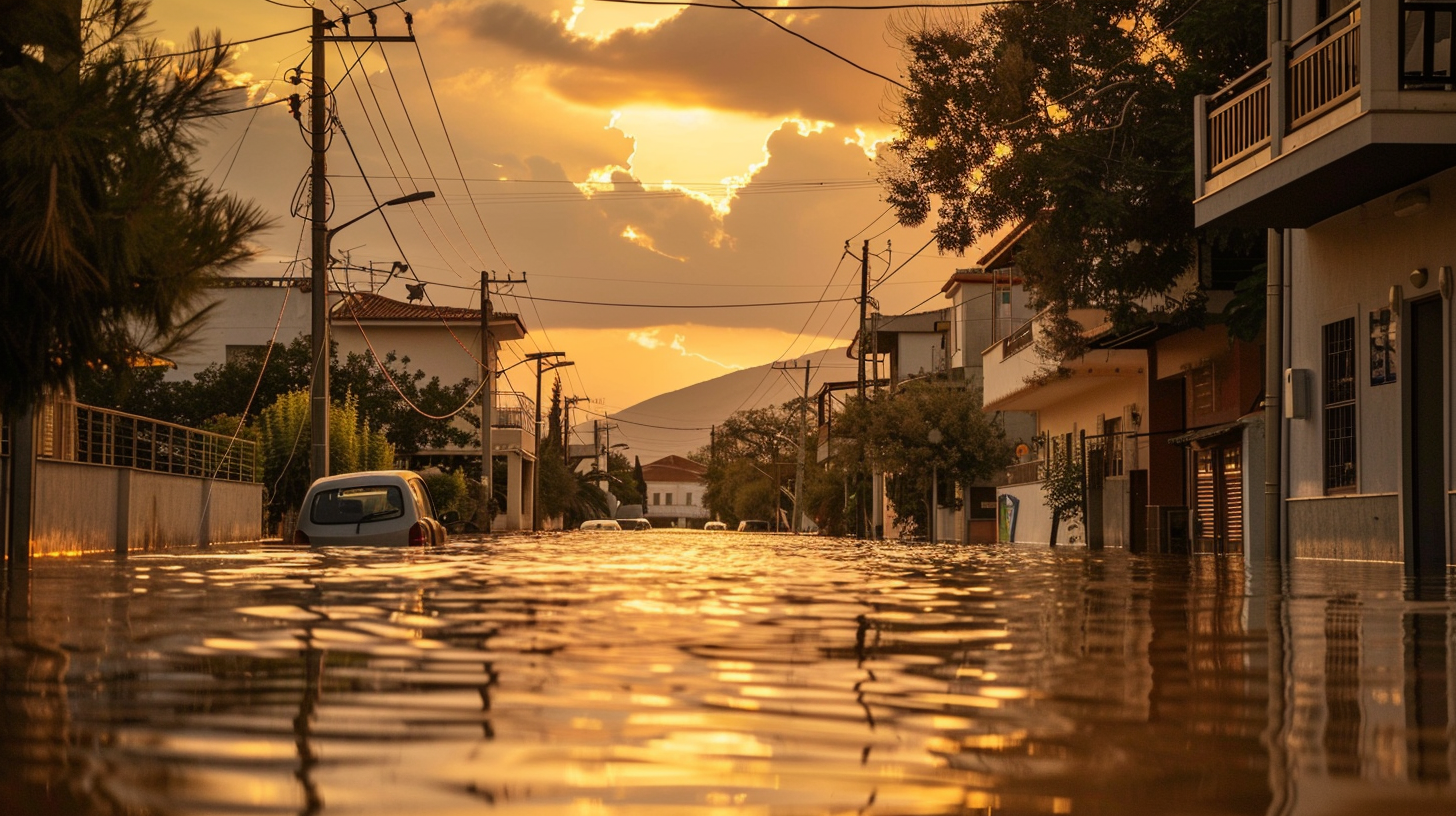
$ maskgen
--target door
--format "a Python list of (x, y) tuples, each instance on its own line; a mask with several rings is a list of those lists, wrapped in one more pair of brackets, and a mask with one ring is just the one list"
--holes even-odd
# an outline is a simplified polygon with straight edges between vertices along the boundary
[(1444, 418), (1444, 402), (1446, 359), (1443, 331), (1442, 301), (1437, 297), (1411, 302), (1407, 310), (1407, 332), (1408, 346), (1406, 372), (1408, 385), (1406, 406), (1408, 435), (1406, 486), (1406, 533), (1404, 545), (1407, 573), (1439, 575), (1447, 565), (1446, 524), (1445, 454), (1447, 446)]
[(1194, 551), (1202, 553), (1237, 554), (1243, 552), (1243, 491), (1241, 447), (1238, 441), (1198, 449), (1194, 453), (1194, 507), (1197, 517)]

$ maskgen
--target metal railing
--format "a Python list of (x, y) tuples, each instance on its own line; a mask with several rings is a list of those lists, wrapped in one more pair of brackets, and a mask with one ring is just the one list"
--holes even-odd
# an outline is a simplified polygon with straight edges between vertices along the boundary
[(67, 401), (55, 401), (40, 409), (37, 457), (44, 459), (103, 465), (179, 475), (239, 482), (256, 482), (258, 475), (256, 443), (165, 422)]
[(1025, 323), (1006, 336), (1002, 341), (1002, 360), (1006, 359), (1031, 346), (1033, 341), (1033, 320)]
[(520, 392), (505, 392), (497, 391), (493, 396), (493, 416), (492, 427), (511, 428), (534, 431), (535, 415), (535, 401)]
[(1005, 485), (1012, 485), (1032, 483), (1043, 480), (1046, 461), (1039, 459), (1008, 466), (1005, 472)]

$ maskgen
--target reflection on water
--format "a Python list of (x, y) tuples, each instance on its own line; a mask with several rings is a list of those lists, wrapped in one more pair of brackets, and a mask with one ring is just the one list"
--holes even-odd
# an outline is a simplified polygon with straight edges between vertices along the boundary
[(1302, 562), (1282, 575), (1233, 560), (1139, 557), (1117, 552), (937, 546), (660, 531), (502, 538), (432, 551), (271, 549), (138, 556), (122, 562), (45, 560), (8, 589), (0, 661), (0, 799), (5, 813), (1014, 814), (1432, 813), (1453, 811), (1451, 606), (1446, 585), (1406, 586), (1397, 567)]

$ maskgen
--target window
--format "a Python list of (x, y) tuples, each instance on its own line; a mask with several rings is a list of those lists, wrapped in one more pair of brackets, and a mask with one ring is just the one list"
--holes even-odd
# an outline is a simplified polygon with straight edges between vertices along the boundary
[(652, 504), (655, 505), (660, 505), (661, 493), (653, 493)]
[(691, 506), (693, 502), (693, 494), (689, 492), (685, 496), (685, 504)]
[(673, 494), (668, 493), (664, 495), (666, 505), (671, 506), (673, 503)]
[(1323, 390), (1325, 487), (1327, 492), (1346, 492), (1356, 488), (1356, 400), (1354, 318), (1349, 318), (1323, 326), (1324, 381)]

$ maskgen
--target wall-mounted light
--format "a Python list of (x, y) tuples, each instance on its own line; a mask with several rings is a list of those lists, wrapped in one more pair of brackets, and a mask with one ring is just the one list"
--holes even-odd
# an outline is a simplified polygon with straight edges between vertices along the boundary
[(1409, 276), (1410, 281), (1416, 289), (1420, 289), (1425, 286), (1429, 278), (1427, 269), (1422, 267), (1412, 270)]
[(1416, 214), (1426, 209), (1430, 200), (1429, 191), (1425, 188), (1409, 190), (1397, 196), (1394, 202), (1394, 214), (1398, 217), (1405, 217)]
[(1453, 281), (1453, 272), (1451, 266), (1441, 266), (1438, 272), (1438, 288), (1443, 298), (1450, 300), (1453, 294), (1453, 287), (1456, 287), (1456, 281)]

